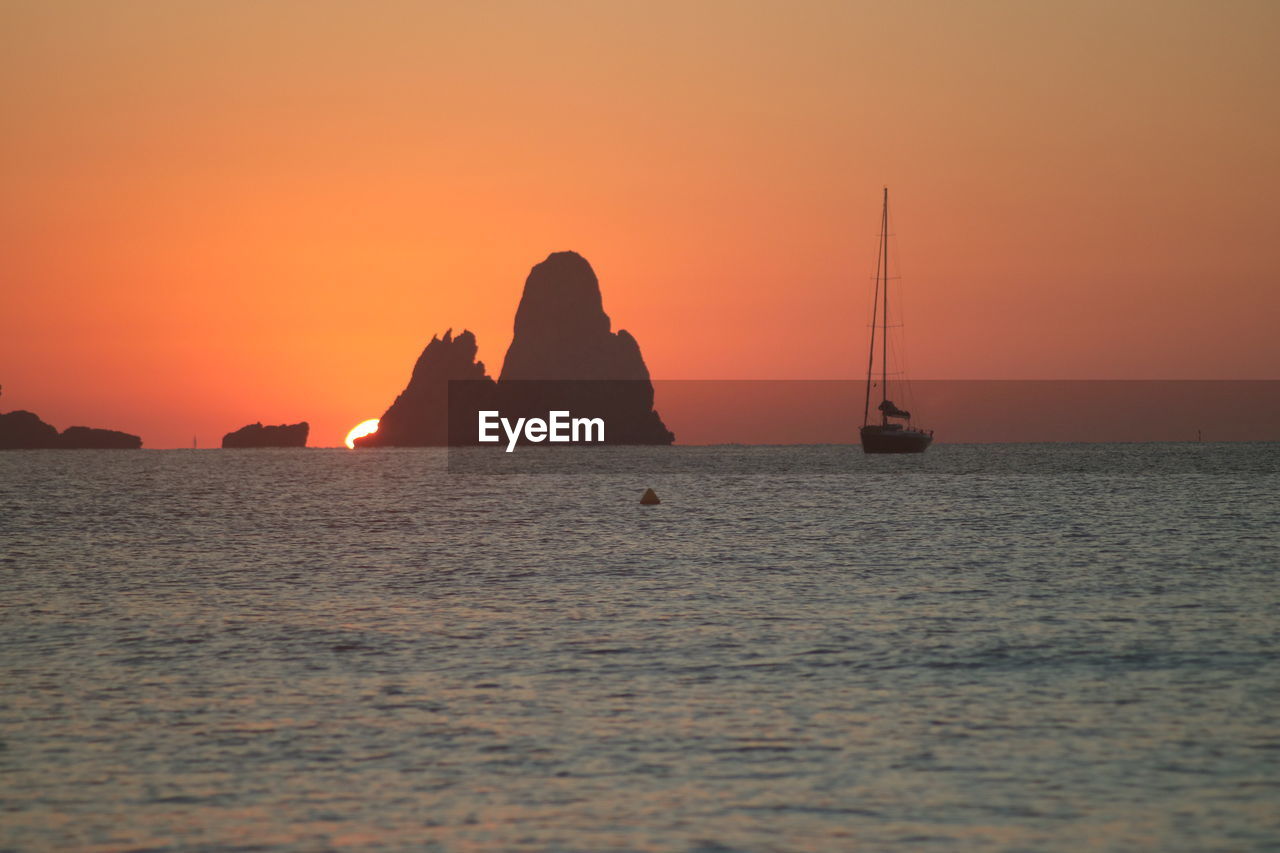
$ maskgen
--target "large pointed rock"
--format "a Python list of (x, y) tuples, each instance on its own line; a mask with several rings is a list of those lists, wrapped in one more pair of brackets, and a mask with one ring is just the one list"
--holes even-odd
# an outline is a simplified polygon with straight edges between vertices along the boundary
[[(671, 444), (675, 439), (653, 407), (653, 387), (637, 341), (625, 330), (613, 332), (610, 317), (604, 312), (599, 282), (589, 262), (574, 251), (554, 252), (530, 271), (516, 315), (512, 342), (507, 352), (499, 381), (499, 392), (505, 406), (516, 415), (539, 416), (554, 408), (605, 417), (607, 444)], [(578, 380), (572, 385), (539, 385), (535, 380)]]
[(513, 339), (505, 357), (500, 380), (650, 380), (636, 340), (627, 331), (612, 332), (610, 317), (604, 312), (598, 279), (589, 263), (575, 251), (554, 252), (530, 271), (516, 314)]
[(452, 444), (476, 444), (476, 411), (496, 410), (513, 422), (519, 417), (544, 418), (553, 410), (568, 410), (576, 416), (605, 418), (605, 444), (671, 444), (675, 438), (653, 409), (653, 388), (637, 342), (625, 331), (612, 332), (610, 319), (604, 311), (598, 279), (588, 262), (575, 252), (557, 252), (531, 270), (516, 315), (513, 339), (505, 358), (500, 380), (496, 384), (486, 375), (484, 363), (476, 361), (477, 343), (471, 331), (432, 339), (418, 360), (408, 385), (382, 417), (377, 432), (355, 440), (356, 447), (405, 446), (442, 446), (450, 443), (450, 380), (473, 380), (467, 383), (454, 383)]

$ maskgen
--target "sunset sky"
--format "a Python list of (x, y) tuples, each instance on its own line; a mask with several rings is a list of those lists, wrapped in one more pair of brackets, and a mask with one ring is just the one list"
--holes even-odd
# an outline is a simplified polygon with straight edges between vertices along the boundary
[(449, 328), (474, 330), (491, 376), (499, 371), (525, 275), (551, 251), (576, 249), (595, 266), (614, 325), (636, 335), (653, 376), (666, 379), (830, 379), (862, 375), (882, 185), (890, 186), (912, 375), (922, 379), (1280, 379), (1280, 2), (604, 2), (16, 2), (0, 2), (0, 411), (29, 408), (60, 429), (77, 423), (139, 433), (149, 447), (210, 446), (243, 423), (311, 421), (311, 445), (337, 446), (350, 426), (381, 413), (401, 389), (426, 341)]

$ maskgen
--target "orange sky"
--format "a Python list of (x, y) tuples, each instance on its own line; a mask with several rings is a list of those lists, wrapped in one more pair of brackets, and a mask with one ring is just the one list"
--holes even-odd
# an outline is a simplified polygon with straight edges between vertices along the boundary
[(1280, 378), (1280, 96), (1280, 5), (1273, 2), (974, 3), (534, 2), (9, 2), (0, 7), (0, 410), (30, 408), (61, 429), (76, 423), (134, 431), (151, 447), (210, 445), (245, 422), (311, 421), (311, 445), (336, 446), (349, 427), (386, 409), (432, 333), (472, 328), (491, 373), (499, 369), (525, 274), (552, 250), (577, 249), (595, 265), (614, 324), (634, 332), (657, 378), (843, 378), (862, 374), (881, 185), (890, 185), (904, 286), (911, 372), (917, 378)]

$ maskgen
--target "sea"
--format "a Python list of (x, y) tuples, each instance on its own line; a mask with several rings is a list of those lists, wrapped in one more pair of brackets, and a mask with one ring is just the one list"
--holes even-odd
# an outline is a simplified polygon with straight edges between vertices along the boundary
[[(171, 851), (187, 850), (666, 851), (1280, 850), (1280, 443), (1208, 443), (936, 445), (922, 456), (864, 456), (853, 448), (794, 447), (637, 449), (633, 469), (600, 473), (458, 473), (442, 449), (332, 450), (11, 451), (0, 453), (0, 850)], [(663, 451), (689, 467), (644, 464)], [(649, 486), (663, 503), (637, 503)]]

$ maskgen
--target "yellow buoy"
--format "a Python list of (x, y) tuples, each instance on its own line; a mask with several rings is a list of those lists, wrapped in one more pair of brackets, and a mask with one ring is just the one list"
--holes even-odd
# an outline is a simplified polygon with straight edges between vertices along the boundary
[(639, 502), (643, 505), (655, 505), (660, 504), (660, 500), (652, 488), (647, 488), (644, 493)]

